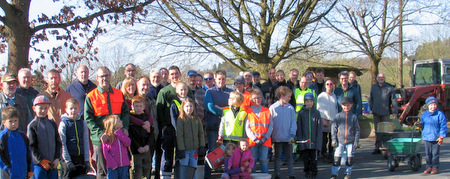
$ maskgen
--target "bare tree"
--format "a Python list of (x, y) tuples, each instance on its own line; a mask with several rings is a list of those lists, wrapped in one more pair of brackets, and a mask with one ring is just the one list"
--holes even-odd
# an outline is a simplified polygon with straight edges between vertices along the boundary
[(270, 67), (275, 67), (282, 61), (318, 43), (319, 38), (314, 36), (314, 31), (319, 20), (325, 16), (333, 7), (337, 1), (301, 0), (259, 0), (241, 0), (219, 1), (196, 0), (182, 1), (169, 1), (165, 3), (157, 3), (162, 7), (163, 13), (169, 15), (164, 19), (160, 19), (150, 22), (166, 30), (171, 39), (177, 39), (175, 43), (165, 44), (178, 50), (176, 54), (182, 53), (214, 55), (225, 61), (240, 70), (253, 70), (266, 71)]
[[(37, 19), (29, 20), (29, 16), (31, 0), (0, 0), (0, 7), (4, 14), (0, 16), (0, 52), (4, 52), (8, 47), (8, 71), (15, 72), (20, 68), (29, 66), (30, 61), (29, 56), (29, 49), (41, 41), (47, 41), (52, 35), (57, 40), (66, 40), (64, 46), (69, 48), (74, 51), (84, 53), (88, 52), (89, 56), (73, 56), (69, 58), (72, 60), (78, 60), (86, 58), (92, 60), (96, 58), (93, 56), (97, 50), (90, 51), (94, 39), (101, 33), (106, 31), (98, 26), (100, 22), (110, 22), (116, 24), (120, 22), (127, 24), (132, 24), (138, 19), (138, 15), (146, 15), (148, 11), (143, 8), (155, 0), (109, 0), (105, 1), (89, 0), (84, 0), (80, 3), (75, 5), (67, 5), (63, 6), (57, 15), (52, 16), (42, 13)], [(63, 47), (54, 47), (50, 50), (39, 50), (42, 54), (40, 58), (35, 60), (45, 59), (45, 54), (49, 54), (50, 58), (54, 62), (59, 60), (59, 50)], [(80, 8), (88, 11), (84, 14), (75, 14)], [(80, 44), (82, 40), (85, 41), (84, 45)], [(52, 0), (55, 2), (61, 0)]]

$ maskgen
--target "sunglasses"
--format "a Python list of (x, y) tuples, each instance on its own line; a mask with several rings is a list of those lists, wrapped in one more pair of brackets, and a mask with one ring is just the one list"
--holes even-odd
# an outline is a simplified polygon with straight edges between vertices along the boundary
[(212, 80), (213, 80), (213, 77), (207, 77), (209, 78), (204, 78), (205, 81)]

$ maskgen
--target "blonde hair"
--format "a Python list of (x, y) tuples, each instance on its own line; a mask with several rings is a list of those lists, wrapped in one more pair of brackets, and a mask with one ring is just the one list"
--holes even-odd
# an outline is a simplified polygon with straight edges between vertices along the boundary
[[(127, 99), (132, 99), (136, 94), (137, 89), (136, 80), (134, 78), (130, 77), (126, 77), (123, 81), (121, 88), (121, 90), (126, 100)], [(128, 87), (133, 84), (131, 83), (134, 82), (135, 89), (136, 89), (134, 93), (135, 94), (130, 95), (130, 93), (129, 95), (126, 89)]]
[(115, 128), (115, 127), (120, 120), (121, 120), (118, 115), (108, 115), (103, 121), (103, 125), (105, 130), (103, 134), (107, 136), (107, 141), (105, 141), (103, 142), (113, 143), (113, 142), (115, 139), (115, 134), (114, 136)]
[(243, 104), (244, 98), (243, 94), (237, 91), (232, 91), (229, 95), (229, 99), (234, 99), (236, 100), (236, 104), (231, 104), (236, 106), (238, 107), (241, 106), (242, 102)]
[[(226, 146), (226, 147), (225, 151), (226, 151), (230, 148), (236, 149), (237, 148), (236, 144), (232, 143), (228, 143)], [(225, 153), (225, 155), (228, 155), (226, 152)], [(227, 156), (229, 157), (231, 156)]]
[[(188, 97), (188, 98), (185, 99), (181, 104), (181, 109), (179, 113), (180, 114), (179, 117), (180, 119), (185, 120), (189, 118), (196, 119), (196, 108), (195, 103), (192, 99)], [(186, 103), (192, 103), (194, 109), (193, 110), (193, 111), (189, 117), (184, 111), (184, 107)]]

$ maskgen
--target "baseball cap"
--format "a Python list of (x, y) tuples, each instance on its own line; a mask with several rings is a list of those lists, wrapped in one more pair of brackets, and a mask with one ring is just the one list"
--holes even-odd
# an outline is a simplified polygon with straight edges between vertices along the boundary
[(341, 104), (353, 104), (352, 99), (348, 97), (344, 97), (341, 101)]
[(6, 74), (2, 76), (1, 80), (2, 84), (4, 82), (17, 81), (17, 80), (14, 75), (10, 73), (6, 73)]
[(314, 100), (314, 95), (311, 93), (306, 93), (304, 96), (304, 98), (305, 102), (307, 100)]
[(187, 76), (198, 75), (198, 73), (197, 72), (193, 70), (190, 70), (187, 72)]
[(239, 75), (234, 78), (234, 83), (238, 83), (237, 82), (245, 84), (245, 80), (243, 76)]
[(33, 106), (40, 104), (52, 104), (49, 99), (49, 98), (43, 95), (39, 95), (34, 99)]
[(427, 98), (425, 102), (427, 106), (431, 104), (432, 103), (436, 103), (437, 105), (437, 99), (433, 96), (431, 96)]
[(254, 76), (260, 76), (260, 73), (256, 71), (251, 74)]

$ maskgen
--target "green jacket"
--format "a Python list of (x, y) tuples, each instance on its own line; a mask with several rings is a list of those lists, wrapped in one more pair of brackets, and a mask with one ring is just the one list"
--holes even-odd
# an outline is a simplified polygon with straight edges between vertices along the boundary
[[(108, 115), (99, 116), (95, 116), (94, 113), (94, 109), (88, 94), (86, 97), (85, 103), (84, 114), (84, 118), (88, 127), (89, 128), (91, 133), (90, 136), (92, 143), (92, 144), (97, 146), (101, 145), (100, 138), (103, 135), (104, 131), (103, 121), (107, 116)], [(129, 121), (129, 110), (127, 102), (124, 97), (121, 109), (122, 113), (118, 115), (121, 120), (122, 120), (123, 124), (123, 128), (127, 129), (128, 131)], [(92, 91), (97, 90), (101, 93), (105, 92), (102, 88), (98, 87)], [(109, 99), (106, 103), (110, 106), (110, 101)], [(113, 91), (112, 87), (110, 87), (109, 91)]]
[[(157, 118), (158, 124), (161, 130), (164, 126), (171, 125), (170, 105), (176, 97), (177, 95), (175, 91), (175, 88), (170, 85), (166, 86), (167, 87), (162, 88), (158, 94), (156, 103), (157, 111)], [(189, 90), (188, 95), (192, 100), (193, 98), (193, 94), (191, 90)]]
[(176, 134), (177, 138), (177, 149), (180, 150), (196, 150), (200, 147), (205, 147), (205, 141), (203, 127), (202, 121), (198, 118), (194, 119), (189, 118), (185, 120), (179, 119), (178, 118), (177, 125), (177, 130)]

